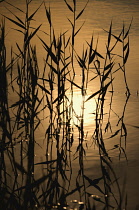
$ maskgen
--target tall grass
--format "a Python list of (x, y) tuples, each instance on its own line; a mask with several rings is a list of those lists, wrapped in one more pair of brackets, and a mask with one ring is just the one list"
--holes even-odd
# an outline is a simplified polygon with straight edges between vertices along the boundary
[[(68, 209), (70, 197), (78, 196), (80, 200), (73, 199), (71, 206), (78, 206), (79, 209), (95, 209), (98, 202), (103, 209), (115, 208), (122, 209), (124, 205), (124, 196), (120, 187), (117, 176), (114, 170), (109, 152), (105, 143), (104, 135), (107, 133), (109, 139), (117, 137), (119, 141), (113, 149), (120, 149), (119, 158), (123, 152), (127, 160), (125, 149), (126, 145), (127, 130), (124, 121), (124, 115), (130, 92), (126, 78), (126, 64), (129, 54), (129, 38), (130, 24), (128, 30), (125, 32), (125, 24), (118, 36), (114, 35), (112, 31), (113, 27), (112, 22), (108, 31), (106, 31), (108, 38), (106, 45), (106, 51), (105, 55), (101, 55), (98, 48), (98, 40), (94, 44), (94, 36), (87, 44), (86, 48), (84, 47), (81, 55), (77, 54), (75, 47), (75, 36), (77, 36), (83, 25), (78, 30), (76, 27), (76, 22), (82, 15), (87, 6), (88, 0), (83, 9), (77, 14), (77, 1), (73, 0), (73, 6), (64, 0), (68, 8), (73, 15), (73, 20), (68, 19), (71, 25), (71, 34), (68, 38), (65, 32), (57, 36), (54, 30), (50, 6), (48, 9), (43, 2), (30, 16), (29, 13), (32, 1), (26, 0), (26, 10), (25, 12), (13, 5), (12, 6), (23, 14), (25, 18), (23, 22), (15, 13), (13, 19), (2, 15), (17, 27), (15, 33), (19, 33), (22, 37), (22, 43), (15, 43), (19, 52), (15, 54), (11, 48), (11, 62), (8, 66), (6, 62), (5, 29), (5, 24), (3, 20), (0, 26), (0, 102), (1, 106), (0, 115), (1, 137), (0, 143), (1, 147), (0, 168), (1, 190), (3, 201), (0, 205), (2, 209), (36, 209), (40, 208), (49, 209)], [(121, 127), (114, 132), (111, 123), (111, 116), (114, 112), (112, 108), (114, 91), (113, 81), (116, 80), (116, 73), (122, 69), (124, 76), (124, 81), (127, 89), (126, 96), (127, 96), (121, 117), (117, 115), (117, 125)], [(91, 179), (86, 173), (85, 166), (85, 162), (90, 141), (97, 146), (100, 160), (101, 177), (96, 177), (96, 179)], [(49, 27), (49, 42), (37, 35), (41, 29), (41, 25), (33, 29), (31, 24), (36, 15), (43, 3)], [(95, 128), (92, 132), (90, 140), (85, 140), (89, 137), (84, 122), (85, 116), (85, 104), (93, 99), (95, 100)], [(42, 124), (46, 127), (44, 136), (45, 142), (44, 142), (46, 153), (43, 161), (35, 163), (35, 153), (42, 144), (36, 137), (37, 133)], [(36, 46), (32, 46), (32, 40), (37, 36), (45, 50), (44, 66), (43, 73), (39, 67)], [(80, 116), (79, 117), (74, 108), (74, 92), (75, 88), (79, 90), (82, 100)], [(78, 67), (81, 73), (81, 80), (79, 83), (75, 82), (75, 62), (78, 62)], [(90, 95), (88, 95), (88, 85), (94, 84), (94, 80), (98, 82), (98, 89)], [(105, 115), (105, 101), (107, 96), (109, 96), (110, 104), (108, 110), (108, 116), (107, 121), (104, 121)], [(74, 163), (78, 160), (77, 176), (74, 174), (75, 186), (72, 188), (73, 178), (73, 169)], [(122, 43), (122, 56), (115, 54), (115, 48)], [(115, 57), (121, 57), (121, 62), (118, 68), (115, 62)], [(15, 101), (9, 106), (9, 99), (12, 92)], [(42, 176), (37, 177), (36, 170), (42, 168)], [(11, 174), (9, 174), (8, 161), (10, 160), (11, 164)], [(47, 119), (47, 125), (43, 123), (42, 114), (44, 119)], [(118, 193), (117, 197), (113, 188), (113, 184)], [(125, 143), (123, 146), (122, 142), (123, 137)], [(7, 178), (13, 181), (7, 182)], [(78, 145), (77, 142), (77, 133), (78, 135)], [(9, 80), (9, 71), (11, 76)], [(93, 157), (93, 148), (92, 150), (92, 159)]]

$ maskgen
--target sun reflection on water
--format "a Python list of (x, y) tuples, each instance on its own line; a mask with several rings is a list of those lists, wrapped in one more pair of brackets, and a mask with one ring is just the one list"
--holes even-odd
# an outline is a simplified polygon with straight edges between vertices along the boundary
[(84, 96), (83, 97), (79, 91), (74, 91), (73, 96), (73, 103), (74, 117), (73, 121), (78, 124), (81, 119), (82, 119), (82, 115), (83, 115), (84, 121), (84, 125), (87, 126), (91, 125), (93, 123), (94, 119), (93, 117), (95, 112), (96, 103), (94, 98), (93, 98), (86, 102), (86, 99), (92, 94), (87, 94)]

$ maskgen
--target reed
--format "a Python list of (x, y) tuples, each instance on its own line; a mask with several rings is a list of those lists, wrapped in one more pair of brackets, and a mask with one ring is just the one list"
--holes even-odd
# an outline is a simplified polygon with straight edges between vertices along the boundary
[[(126, 32), (124, 23), (122, 30), (118, 36), (112, 33), (113, 26), (111, 21), (109, 31), (106, 31), (108, 37), (105, 55), (101, 55), (98, 46), (98, 40), (94, 44), (94, 35), (83, 49), (81, 55), (77, 54), (75, 47), (75, 38), (82, 28), (84, 23), (77, 29), (76, 26), (76, 21), (81, 17), (87, 6), (89, 1), (86, 2), (84, 7), (77, 15), (77, 1), (73, 0), (72, 6), (65, 0), (67, 7), (73, 15), (73, 20), (68, 19), (71, 25), (71, 35), (67, 37), (65, 32), (58, 35), (55, 34), (50, 7), (48, 9), (44, 1), (30, 16), (29, 13), (32, 1), (26, 0), (26, 10), (25, 12), (15, 6), (9, 4), (24, 15), (24, 22), (15, 13), (13, 19), (3, 15), (6, 19), (15, 24), (15, 33), (19, 33), (22, 37), (22, 44), (16, 43), (18, 52), (14, 53), (11, 47), (11, 62), (7, 65), (5, 38), (5, 23), (3, 20), (0, 26), (0, 101), (1, 108), (0, 113), (1, 138), (0, 142), (1, 148), (0, 166), (1, 190), (4, 198), (0, 208), (15, 209), (37, 209), (41, 208), (48, 209), (67, 209), (76, 205), (80, 209), (95, 209), (98, 202), (103, 209), (115, 208), (122, 209), (123, 205), (124, 199), (116, 174), (113, 168), (112, 161), (104, 137), (107, 132), (108, 139), (117, 137), (119, 143), (113, 149), (119, 149), (119, 158), (123, 152), (126, 158), (126, 146), (127, 130), (124, 121), (124, 116), (130, 93), (126, 78), (126, 70), (125, 65), (129, 55), (129, 35), (131, 24)], [(121, 117), (117, 115), (117, 126), (121, 127), (114, 132), (111, 123), (111, 116), (115, 111), (112, 109), (114, 90), (113, 82), (116, 78), (117, 71), (123, 71), (126, 88), (126, 100)], [(85, 166), (85, 162), (90, 141), (97, 146), (100, 162), (101, 176), (95, 179), (91, 179), (86, 173)], [(49, 37), (49, 41), (41, 38), (38, 33), (41, 29), (41, 25), (33, 29), (31, 24), (37, 12), (42, 5), (44, 6), (47, 21), (49, 25), (49, 31), (44, 33)], [(88, 132), (85, 125), (85, 105), (94, 98), (95, 101), (95, 128), (91, 135), (91, 139), (88, 141)], [(35, 154), (38, 148), (43, 144), (35, 137), (42, 124), (46, 126), (44, 135), (45, 155), (43, 161), (35, 162)], [(43, 72), (40, 70), (37, 57), (37, 46), (32, 46), (32, 41), (34, 37), (38, 37), (45, 51), (44, 65)], [(77, 114), (74, 108), (74, 92), (75, 88), (79, 90), (82, 98), (80, 115)], [(96, 81), (98, 82), (98, 89), (90, 95), (88, 95), (88, 86)], [(107, 121), (104, 122), (105, 114), (105, 104), (106, 97), (109, 97), (110, 105), (109, 105)], [(81, 80), (79, 83), (75, 82), (76, 69), (75, 68), (76, 61), (81, 74)], [(74, 174), (75, 186), (72, 188), (73, 176), (73, 164), (78, 160), (77, 176)], [(122, 56), (115, 54), (115, 47), (122, 43)], [(115, 57), (121, 57), (121, 62), (118, 68), (115, 62)], [(38, 178), (36, 173), (37, 169), (42, 167), (42, 176)], [(74, 199), (70, 206), (68, 202), (72, 196), (78, 196), (79, 201)], [(13, 95), (15, 101), (9, 105), (10, 91)], [(8, 171), (8, 159), (11, 163), (11, 175)], [(114, 194), (113, 183), (118, 193), (118, 197)], [(121, 142), (124, 137), (124, 146)], [(44, 123), (47, 118), (47, 125)], [(11, 76), (9, 81), (9, 71)], [(78, 135), (78, 145), (76, 139)], [(9, 184), (8, 180), (12, 180)], [(91, 194), (92, 190), (95, 194)]]

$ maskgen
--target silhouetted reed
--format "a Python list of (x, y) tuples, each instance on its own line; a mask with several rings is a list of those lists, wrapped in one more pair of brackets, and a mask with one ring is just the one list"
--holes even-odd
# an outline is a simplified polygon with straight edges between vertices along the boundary
[[(73, 7), (65, 0), (64, 1), (68, 8), (73, 15), (73, 20), (68, 19), (71, 25), (71, 35), (67, 37), (65, 32), (57, 36), (54, 30), (50, 6), (48, 9), (43, 3), (29, 16), (29, 12), (32, 1), (26, 0), (26, 10), (25, 12), (15, 6), (10, 4), (12, 6), (23, 14), (25, 18), (24, 23), (19, 17), (12, 13), (14, 19), (5, 16), (4, 17), (16, 25), (15, 33), (22, 35), (22, 43), (16, 43), (18, 53), (14, 54), (11, 47), (11, 63), (7, 65), (5, 39), (5, 23), (3, 20), (0, 26), (0, 115), (0, 125), (1, 129), (0, 144), (0, 179), (2, 201), (0, 205), (2, 209), (66, 209), (70, 208), (69, 200), (78, 194), (79, 201), (75, 199), (72, 202), (73, 206), (78, 206), (78, 209), (96, 209), (95, 202), (100, 203), (101, 209), (121, 209), (124, 205), (124, 196), (119, 185), (118, 179), (113, 167), (111, 158), (105, 142), (104, 136), (107, 132), (108, 138), (116, 138), (120, 140), (113, 149), (120, 149), (119, 158), (122, 152), (123, 152), (127, 160), (125, 149), (126, 144), (127, 130), (124, 121), (124, 115), (130, 92), (126, 78), (126, 70), (125, 65), (129, 55), (129, 33), (131, 24), (126, 32), (124, 23), (122, 30), (118, 36), (114, 35), (112, 31), (112, 21), (108, 32), (108, 37), (105, 55), (101, 55), (98, 48), (98, 39), (95, 44), (93, 35), (86, 48), (84, 47), (81, 55), (77, 54), (75, 46), (75, 36), (77, 36), (84, 23), (77, 30), (76, 22), (81, 16), (86, 8), (89, 1), (86, 2), (84, 7), (77, 15), (77, 1), (73, 0)], [(116, 78), (116, 73), (121, 70), (123, 71), (127, 97), (121, 117), (117, 115), (117, 126), (121, 126), (114, 134), (111, 122), (111, 116), (114, 111), (112, 107), (114, 91), (113, 82)], [(96, 177), (96, 179), (91, 179), (86, 173), (84, 161), (87, 157), (88, 144), (91, 142), (97, 146), (100, 160), (101, 177)], [(41, 30), (41, 25), (35, 28), (31, 28), (31, 23), (42, 4), (45, 8), (46, 18), (49, 24), (49, 32), (45, 33), (49, 37), (49, 41), (36, 34)], [(85, 126), (85, 104), (93, 98), (96, 106), (94, 114), (95, 124), (95, 128), (92, 132), (90, 140), (88, 140), (88, 132)], [(35, 153), (38, 147), (42, 147), (42, 143), (36, 138), (36, 134), (42, 124), (46, 127), (44, 137), (44, 142), (46, 153), (43, 161), (35, 163)], [(45, 51), (44, 66), (43, 72), (39, 67), (36, 46), (31, 45), (34, 37), (38, 37)], [(82, 98), (80, 115), (77, 114), (74, 108), (74, 91), (76, 87)], [(77, 62), (81, 75), (81, 80), (79, 83), (75, 82), (75, 62)], [(78, 175), (74, 175), (75, 186), (72, 188), (73, 170), (73, 163), (78, 160)], [(88, 86), (95, 83), (94, 81), (98, 83), (98, 89), (90, 95), (88, 95)], [(108, 110), (107, 121), (104, 121), (105, 114), (105, 99), (109, 96), (110, 101)], [(122, 42), (122, 56), (114, 53), (115, 47)], [(121, 57), (121, 62), (118, 68), (115, 62), (115, 57)], [(42, 165), (42, 176), (38, 178), (36, 171), (39, 167), (39, 171)], [(9, 105), (10, 94), (13, 94), (13, 103)], [(118, 197), (114, 194), (113, 185), (115, 186), (118, 192)], [(11, 166), (9, 173), (8, 162), (10, 159)], [(47, 124), (43, 122), (43, 119), (47, 119)], [(123, 137), (125, 145), (121, 145)], [(78, 145), (76, 139), (78, 135)], [(93, 157), (93, 148), (92, 150), (92, 159)]]

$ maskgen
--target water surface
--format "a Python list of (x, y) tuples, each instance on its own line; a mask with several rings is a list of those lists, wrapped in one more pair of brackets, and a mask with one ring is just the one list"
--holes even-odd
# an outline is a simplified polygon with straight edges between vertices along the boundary
[[(138, 179), (139, 169), (139, 161), (138, 157), (139, 145), (139, 127), (139, 98), (138, 94), (139, 88), (139, 49), (138, 51), (139, 43), (139, 0), (133, 0), (132, 1), (116, 0), (112, 1), (108, 0), (90, 0), (84, 13), (78, 21), (76, 26), (77, 30), (85, 20), (85, 23), (82, 29), (75, 39), (75, 49), (81, 57), (83, 47), (87, 46), (86, 40), (88, 43), (91, 38), (92, 34), (94, 34), (94, 39), (96, 44), (97, 38), (99, 38), (98, 51), (104, 55), (105, 55), (105, 44), (107, 41), (107, 34), (103, 29), (108, 30), (112, 20), (113, 24), (113, 33), (118, 36), (123, 26), (123, 21), (127, 29), (133, 17), (133, 20), (130, 35), (130, 55), (126, 67), (127, 79), (131, 95), (128, 101), (124, 118), (128, 134), (126, 144), (126, 153), (128, 160), (128, 166), (124, 156), (119, 162), (118, 157), (118, 151), (113, 150), (111, 155), (114, 162), (114, 166), (119, 176), (122, 176), (121, 184), (125, 189), (127, 193), (127, 209), (135, 209), (139, 204), (138, 200), (139, 194), (139, 183)], [(47, 7), (50, 5), (52, 13), (53, 26), (57, 35), (68, 30), (67, 35), (71, 33), (70, 24), (67, 18), (72, 19), (72, 13), (67, 8), (65, 4), (62, 0), (52, 0), (50, 1), (45, 1)], [(125, 86), (123, 82), (123, 75), (121, 71), (116, 77), (114, 84), (113, 110), (119, 115), (122, 113), (126, 100), (125, 91)], [(88, 148), (85, 166), (85, 171), (90, 178), (95, 178), (101, 176), (101, 172), (99, 170), (99, 157), (97, 151), (91, 147)], [(10, 21), (6, 20), (6, 34), (7, 56), (10, 62), (10, 48), (12, 44), (14, 50), (17, 42), (22, 46), (22, 36), (15, 36), (15, 31), (11, 28), (15, 27)], [(85, 126), (86, 132), (88, 131), (90, 136), (93, 133), (95, 121), (92, 114), (96, 104), (92, 101), (86, 104), (85, 117)], [(33, 25), (35, 27), (42, 23), (41, 30), (49, 33), (49, 28), (45, 13), (44, 6), (42, 5), (36, 15)], [(0, 2), (0, 13), (8, 17), (13, 18), (13, 16), (5, 7), (7, 7), (18, 16), (24, 19), (24, 14), (23, 14), (4, 2)], [(38, 58), (40, 66), (40, 69), (43, 69), (43, 64), (44, 50), (39, 39), (36, 37), (34, 42), (37, 46)], [(37, 141), (41, 142), (44, 140), (44, 136), (47, 120), (42, 126), (36, 136)], [(75, 106), (74, 108), (79, 116), (80, 111), (79, 109), (80, 105), (80, 92), (77, 91), (74, 102)], [(106, 146), (109, 150), (120, 141), (116, 137), (112, 143), (111, 139), (106, 139)], [(88, 97), (96, 90), (98, 89), (97, 82), (93, 85), (88, 85)], [(25, 1), (11, 1), (10, 3), (25, 10)], [(30, 9), (30, 14), (38, 7), (41, 1), (33, 0)], [(76, 63), (76, 76), (75, 80), (81, 82), (81, 74), (80, 69)], [(38, 148), (36, 155), (36, 162), (39, 162), (42, 157), (40, 157), (40, 153), (45, 152), (45, 149)], [(77, 1), (77, 14), (84, 6), (86, 2), (82, 1)], [(78, 163), (76, 160), (73, 166), (73, 173), (76, 177)], [(113, 113), (112, 119), (112, 123), (115, 127), (117, 123), (117, 116)], [(40, 30), (38, 34), (42, 39), (49, 40), (48, 36), (43, 34)], [(106, 100), (106, 111), (111, 98), (109, 96)], [(126, 177), (126, 185), (124, 186), (124, 182), (123, 177)], [(78, 143), (76, 138), (74, 149)], [(72, 1), (68, 1), (68, 2), (72, 5)], [(117, 52), (121, 51), (117, 48)]]

